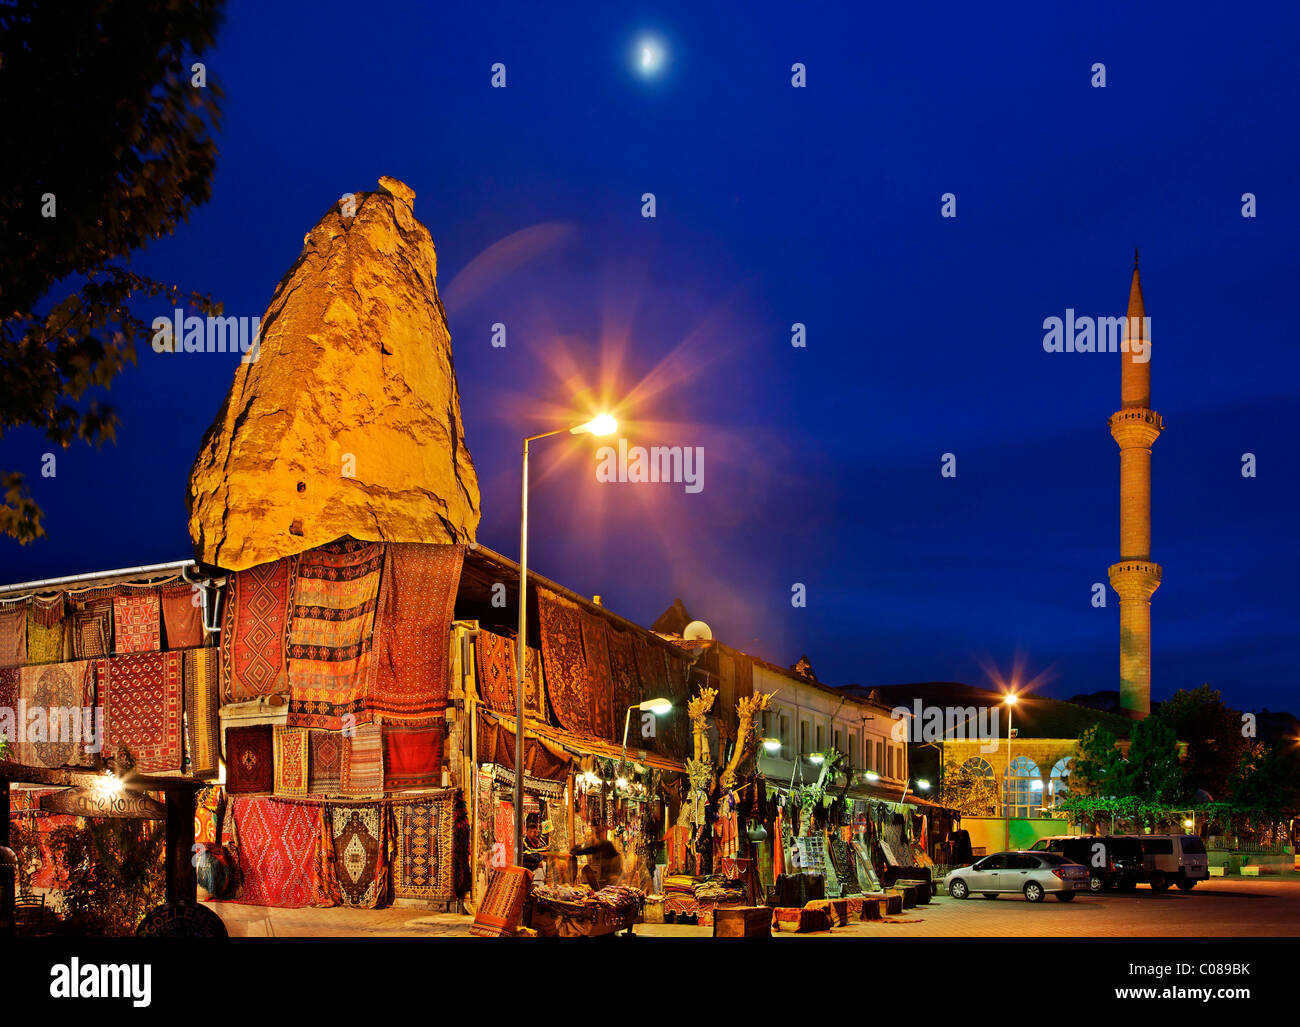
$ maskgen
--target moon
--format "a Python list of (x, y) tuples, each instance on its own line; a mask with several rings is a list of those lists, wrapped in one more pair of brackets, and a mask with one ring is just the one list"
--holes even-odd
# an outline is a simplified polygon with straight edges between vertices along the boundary
[(658, 38), (649, 34), (642, 34), (636, 41), (633, 48), (633, 55), (634, 65), (638, 73), (644, 78), (652, 78), (658, 75), (665, 65), (667, 58), (666, 48)]

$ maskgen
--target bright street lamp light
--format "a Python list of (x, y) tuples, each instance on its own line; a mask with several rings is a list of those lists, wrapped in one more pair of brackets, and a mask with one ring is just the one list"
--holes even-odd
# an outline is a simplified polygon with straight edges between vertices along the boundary
[(598, 415), (590, 421), (573, 427), (569, 429), (570, 434), (578, 434), (589, 433), (596, 436), (605, 436), (615, 433), (618, 427), (616, 419), (608, 413), (603, 413)]

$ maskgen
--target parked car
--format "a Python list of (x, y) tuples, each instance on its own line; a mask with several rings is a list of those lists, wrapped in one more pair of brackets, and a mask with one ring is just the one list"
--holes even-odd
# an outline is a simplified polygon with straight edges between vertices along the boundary
[(1039, 840), (1031, 847), (1031, 851), (1049, 851), (1059, 853), (1087, 868), (1090, 874), (1090, 889), (1095, 893), (1111, 888), (1127, 891), (1135, 889), (1140, 880), (1144, 879), (1144, 854), (1140, 842), (1133, 837), (1101, 835), (1094, 836), (1073, 835), (1048, 837)]
[(1007, 851), (983, 857), (971, 865), (953, 870), (945, 877), (945, 888), (952, 898), (963, 899), (976, 892), (990, 899), (1004, 893), (1021, 893), (1028, 902), (1040, 902), (1050, 892), (1061, 902), (1072, 901), (1076, 893), (1089, 888), (1089, 873), (1087, 868), (1072, 861), (1060, 853), (1044, 851)]
[(1190, 891), (1198, 881), (1209, 879), (1208, 856), (1203, 840), (1199, 836), (1183, 834), (1179, 835), (1138, 835), (1130, 836), (1141, 843), (1144, 861), (1143, 877), (1154, 891), (1165, 891), (1173, 883), (1181, 890)]

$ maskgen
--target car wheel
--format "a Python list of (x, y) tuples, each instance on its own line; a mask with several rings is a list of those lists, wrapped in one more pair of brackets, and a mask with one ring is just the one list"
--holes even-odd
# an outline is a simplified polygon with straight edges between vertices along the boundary
[(1099, 873), (1094, 873), (1090, 876), (1089, 887), (1090, 891), (1094, 893), (1098, 893), (1106, 889), (1107, 885), (1105, 879)]
[(1074, 900), (1075, 896), (1075, 892), (1058, 892), (1056, 895), (1057, 900), (1061, 902), (1069, 902)]
[(1025, 899), (1032, 903), (1042, 902), (1045, 893), (1042, 885), (1034, 881), (1030, 881), (1024, 887), (1023, 891)]
[(986, 899), (995, 899), (998, 897), (998, 893), (983, 893), (983, 897)]
[(1152, 890), (1159, 892), (1164, 892), (1169, 888), (1170, 883), (1164, 872), (1156, 871), (1150, 877), (1149, 883)]
[(1177, 886), (1180, 890), (1187, 891), (1191, 891), (1194, 887), (1197, 881), (1188, 879), (1181, 879), (1177, 881)]
[(969, 894), (969, 888), (967, 884), (960, 879), (956, 879), (950, 885), (948, 889), (948, 893), (951, 897), (959, 900), (968, 898)]

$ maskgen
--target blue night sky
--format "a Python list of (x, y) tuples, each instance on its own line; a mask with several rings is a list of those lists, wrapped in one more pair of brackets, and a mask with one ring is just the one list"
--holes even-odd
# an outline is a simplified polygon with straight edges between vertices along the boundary
[[(214, 196), (178, 233), (137, 258), (140, 269), (224, 301), (226, 314), (260, 316), (311, 227), (343, 193), (372, 190), (384, 173), (409, 183), (437, 246), (469, 444), (482, 485), (481, 543), (518, 556), (518, 440), (614, 405), (631, 443), (704, 447), (704, 486), (596, 483), (593, 440), (563, 437), (540, 444), (533, 473), (531, 566), (647, 626), (677, 596), (725, 642), (786, 666), (805, 653), (829, 683), (960, 680), (982, 685), (1017, 659), (1055, 697), (1118, 687), (1118, 607), (1092, 608), (1091, 587), (1118, 557), (1118, 452), (1105, 423), (1120, 401), (1120, 355), (1044, 353), (1044, 318), (1123, 314), (1136, 244), (1155, 344), (1151, 394), (1167, 428), (1153, 449), (1153, 553), (1165, 576), (1153, 602), (1153, 699), (1208, 681), (1235, 707), (1292, 708), (1300, 663), (1295, 313), (1300, 10), (1238, 3), (1209, 16), (1200, 5), (1026, 5), (1020, 14), (967, 5), (925, 13), (899, 4), (852, 12), (815, 4), (457, 5), (233, 3), (207, 62), (226, 95)], [(47, 538), (27, 547), (0, 541), (0, 580), (13, 581), (185, 558), (190, 552), (183, 498), (190, 464), (236, 370), (229, 355), (157, 355), (146, 347), (109, 393), (123, 420), (116, 446), (62, 452), (57, 479), (40, 478), (41, 436), (19, 431), (0, 442), (0, 466), (25, 472), (46, 512)], [(632, 67), (633, 41), (652, 30), (669, 58), (653, 80)], [(491, 64), (506, 64), (507, 88), (490, 89)], [(791, 323), (807, 324), (807, 348), (790, 346)], [(793, 62), (807, 65), (807, 89), (790, 87)], [(957, 194), (957, 218), (939, 217), (944, 192)], [(1258, 196), (1258, 218), (1241, 217), (1242, 193)], [(641, 194), (656, 193), (657, 218), (641, 218)], [(1106, 63), (1107, 88), (1090, 87), (1093, 62)], [(490, 346), (492, 323), (507, 324), (507, 347)], [(791, 607), (792, 584), (807, 585), (807, 608)], [(940, 477), (945, 452), (957, 455), (957, 478)], [(1244, 452), (1256, 454), (1258, 477), (1241, 476)]]

